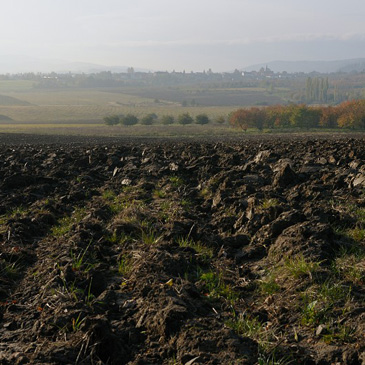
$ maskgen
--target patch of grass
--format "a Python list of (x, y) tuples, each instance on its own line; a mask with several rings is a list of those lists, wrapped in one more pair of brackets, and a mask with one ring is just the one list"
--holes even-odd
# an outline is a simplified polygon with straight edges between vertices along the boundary
[(104, 190), (102, 194), (102, 198), (105, 200), (110, 201), (114, 201), (116, 197), (116, 195), (114, 191), (110, 190)]
[(276, 282), (277, 277), (274, 273), (270, 273), (269, 275), (259, 282), (259, 288), (260, 292), (266, 295), (271, 295), (280, 291), (281, 289), (280, 285)]
[(365, 242), (365, 227), (364, 229), (357, 227), (353, 229), (351, 229), (346, 231), (347, 236), (348, 236), (352, 239), (357, 242)]
[(275, 329), (267, 324), (263, 323), (257, 318), (244, 314), (240, 314), (238, 317), (234, 312), (233, 319), (226, 322), (226, 325), (235, 331), (239, 335), (243, 337), (248, 337), (256, 341), (259, 346), (259, 355), (257, 364), (264, 365), (286, 365), (293, 364), (294, 362), (291, 355), (282, 356), (276, 355), (277, 346), (271, 347), (279, 340), (275, 334)]
[(347, 311), (348, 306), (347, 305), (351, 298), (351, 288), (343, 286), (339, 283), (334, 282), (330, 280), (317, 287), (312, 287), (311, 291), (304, 293), (302, 297), (301, 307), (302, 313), (302, 324), (307, 325), (313, 325), (324, 324), (330, 321), (333, 316), (339, 312), (343, 314)]
[(116, 215), (130, 208), (134, 208), (139, 209), (144, 207), (145, 203), (141, 200), (136, 197), (141, 194), (141, 190), (137, 188), (133, 187), (126, 186), (122, 188), (122, 192), (118, 195), (112, 190), (107, 190), (103, 191), (102, 196), (103, 199), (109, 207), (111, 212)]
[(75, 271), (79, 271), (84, 267), (83, 271), (86, 272), (90, 270), (93, 266), (91, 263), (85, 262), (84, 258), (91, 244), (91, 241), (84, 250), (82, 250), (77, 254), (74, 253), (72, 249), (71, 248), (70, 254), (72, 261), (72, 270)]
[(117, 233), (115, 230), (112, 234), (105, 237), (105, 240), (113, 244), (123, 245), (124, 244), (129, 241), (132, 241), (133, 239), (132, 237), (124, 233), (118, 234)]
[(92, 279), (91, 277), (88, 288), (88, 290), (86, 294), (85, 301), (86, 305), (91, 306), (92, 302), (95, 298), (94, 294), (91, 293)]
[(72, 326), (72, 331), (75, 332), (79, 331), (80, 329), (80, 327), (84, 321), (85, 321), (86, 317), (81, 319), (81, 314), (80, 312), (77, 318), (72, 318), (72, 322), (71, 320)]
[(132, 207), (135, 205), (135, 201), (121, 196), (117, 196), (114, 200), (110, 201), (109, 204), (110, 209), (113, 214), (117, 214), (130, 207)]
[(232, 320), (231, 320), (226, 323), (228, 327), (232, 328), (236, 333), (242, 336), (248, 337), (255, 340), (259, 340), (265, 335), (265, 331), (262, 323), (255, 317), (250, 317), (250, 316), (242, 314)]
[(160, 210), (158, 213), (159, 217), (165, 222), (169, 222), (174, 220), (179, 211), (179, 207), (177, 206), (176, 202), (168, 200), (164, 200), (160, 202)]
[(205, 187), (201, 189), (199, 193), (200, 196), (206, 199), (210, 196), (211, 192), (211, 190), (207, 187)]
[(130, 256), (126, 255), (122, 255), (118, 263), (118, 271), (121, 275), (126, 276), (128, 276), (131, 272), (133, 267), (132, 263), (133, 264), (131, 259)]
[(20, 275), (20, 266), (15, 262), (11, 263), (4, 261), (6, 260), (1, 260), (0, 265), (0, 270), (1, 276), (7, 277), (8, 279), (12, 280), (16, 280)]
[(351, 251), (344, 251), (337, 257), (333, 263), (333, 269), (336, 275), (340, 276), (341, 279), (344, 279), (354, 283), (355, 284), (362, 285), (365, 281), (365, 250), (360, 247), (359, 246), (356, 250), (355, 246)]
[(54, 226), (51, 231), (52, 235), (56, 237), (61, 237), (68, 233), (70, 230), (73, 223), (73, 221), (71, 217), (65, 217), (58, 221), (58, 225)]
[(187, 247), (191, 248), (195, 250), (198, 256), (199, 256), (204, 260), (202, 261), (207, 261), (211, 259), (212, 258), (214, 253), (212, 248), (208, 247), (204, 245), (200, 242), (196, 242), (193, 240), (187, 237), (185, 238), (181, 237), (177, 239), (177, 242), (180, 247)]
[(352, 209), (354, 215), (359, 223), (365, 223), (365, 208), (361, 208), (356, 206)]
[(327, 326), (326, 331), (326, 332), (322, 337), (323, 340), (327, 343), (348, 343), (353, 341), (353, 337), (354, 329), (348, 326), (342, 325), (338, 325), (336, 326)]
[(206, 295), (210, 298), (216, 299), (223, 298), (227, 300), (233, 304), (238, 298), (239, 294), (232, 289), (229, 285), (225, 284), (221, 274), (216, 274), (218, 273), (211, 271), (207, 271), (209, 272), (201, 273), (200, 280), (203, 284)]
[(66, 293), (77, 302), (79, 301), (79, 297), (82, 297), (84, 293), (84, 291), (76, 286), (76, 280), (72, 281), (71, 283), (67, 283), (64, 277), (62, 275), (61, 277), (63, 284), (63, 292)]
[(181, 205), (183, 209), (187, 212), (189, 212), (191, 209), (193, 204), (190, 200), (184, 199), (183, 198), (180, 202)]
[(318, 292), (320, 297), (325, 301), (329, 303), (334, 305), (340, 302), (347, 300), (349, 300), (351, 296), (351, 287), (345, 287), (345, 286), (335, 282), (333, 280), (329, 280), (320, 285), (319, 290)]
[(157, 235), (157, 234), (156, 230), (151, 227), (145, 227), (147, 228), (142, 227), (141, 230), (141, 237), (140, 237), (142, 242), (147, 245), (155, 245), (160, 241), (162, 237)]
[(275, 207), (279, 206), (279, 201), (277, 199), (273, 198), (267, 198), (269, 199), (264, 199), (261, 203), (259, 207), (259, 208), (264, 209), (270, 209), (271, 207)]
[(11, 218), (15, 218), (17, 216), (21, 216), (27, 213), (28, 210), (23, 206), (22, 205), (15, 208), (11, 211), (10, 216)]
[(181, 177), (175, 176), (171, 176), (169, 179), (169, 180), (173, 187), (178, 188), (184, 185), (184, 181)]
[(29, 209), (28, 209), (22, 205), (21, 205), (14, 208), (5, 214), (4, 214), (0, 216), (0, 225), (5, 225), (9, 219), (13, 219), (17, 218), (22, 217), (28, 213), (29, 213)]
[(155, 191), (154, 189), (153, 196), (156, 198), (164, 199), (166, 197), (166, 193), (163, 190), (157, 189)]
[(61, 237), (67, 234), (71, 229), (74, 224), (78, 224), (86, 215), (86, 210), (83, 208), (76, 208), (72, 214), (71, 216), (67, 216), (62, 218), (58, 221), (58, 224), (51, 228), (51, 234), (56, 237)]
[(284, 267), (290, 275), (296, 279), (298, 279), (302, 277), (309, 276), (311, 279), (313, 275), (320, 267), (320, 262), (312, 261), (307, 259), (302, 255), (300, 255), (293, 258), (287, 259), (286, 259), (284, 263)]

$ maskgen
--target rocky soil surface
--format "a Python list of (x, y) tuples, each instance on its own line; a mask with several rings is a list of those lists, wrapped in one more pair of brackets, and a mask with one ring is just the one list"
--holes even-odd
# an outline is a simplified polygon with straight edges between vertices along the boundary
[(253, 138), (227, 141), (173, 141), (54, 139), (0, 135), (0, 364), (350, 364), (365, 364), (365, 138), (334, 137), (328, 138), (304, 137)]

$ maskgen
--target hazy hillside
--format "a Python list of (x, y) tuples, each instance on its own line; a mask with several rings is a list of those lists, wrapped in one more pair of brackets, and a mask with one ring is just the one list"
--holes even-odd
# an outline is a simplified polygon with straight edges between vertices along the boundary
[(256, 71), (263, 67), (269, 66), (268, 67), (275, 72), (281, 72), (286, 71), (290, 73), (299, 72), (309, 73), (312, 72), (329, 73), (342, 71), (344, 72), (361, 71), (365, 70), (365, 58), (360, 58), (358, 59), (339, 60), (331, 61), (274, 61), (262, 64), (253, 65), (243, 68), (244, 71)]
[[(46, 73), (51, 72), (62, 73), (66, 73), (70, 72), (75, 73), (92, 73), (105, 71), (120, 72), (126, 72), (129, 66), (109, 66), (84, 62), (71, 62), (54, 59), (40, 59), (33, 57), (29, 57), (21, 55), (0, 55), (0, 74), (14, 73), (39, 72)], [(148, 69), (141, 69), (135, 68), (136, 71), (148, 72)]]
[(5, 95), (1, 95), (0, 93), (0, 106), (27, 106), (31, 105), (29, 102), (13, 97)]

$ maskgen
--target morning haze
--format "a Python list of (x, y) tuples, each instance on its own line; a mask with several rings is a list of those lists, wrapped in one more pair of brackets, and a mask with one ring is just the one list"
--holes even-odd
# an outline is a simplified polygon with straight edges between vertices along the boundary
[(211, 68), (215, 71), (227, 71), (276, 60), (294, 61), (299, 60), (332, 60), (364, 57), (365, 41), (365, 3), (361, 0), (338, 1), (326, 0), (319, 1), (279, 0), (274, 2), (270, 0), (202, 0), (198, 1), (156, 0), (117, 1), (113, 0), (66, 0), (60, 1), (38, 0), (15, 0), (2, 3), (2, 10), (0, 14), (1, 44), (0, 72), (57, 71), (73, 62), (84, 62), (109, 66), (131, 66), (138, 68), (157, 70), (197, 71)]

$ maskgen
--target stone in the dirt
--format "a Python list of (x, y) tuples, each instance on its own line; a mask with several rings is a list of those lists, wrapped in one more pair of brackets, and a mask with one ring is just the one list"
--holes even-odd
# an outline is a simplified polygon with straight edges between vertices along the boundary
[(353, 180), (353, 183), (352, 183), (354, 187), (359, 186), (365, 186), (365, 173), (364, 175), (360, 174)]
[(173, 162), (169, 164), (169, 168), (171, 171), (175, 171), (174, 172), (179, 170), (179, 168), (178, 164), (177, 164)]
[(253, 161), (256, 163), (264, 162), (270, 157), (271, 153), (271, 151), (269, 150), (262, 150), (264, 151), (260, 151), (255, 157)]
[(121, 184), (125, 186), (127, 186), (131, 185), (132, 181), (131, 179), (127, 178), (126, 178), (122, 180)]
[(297, 175), (292, 169), (289, 164), (290, 163), (285, 163), (275, 169), (277, 172), (274, 177), (273, 184), (275, 186), (281, 187), (285, 187), (293, 184), (296, 183), (297, 179)]
[(321, 325), (319, 325), (316, 330), (316, 335), (319, 336), (320, 336), (325, 329), (325, 326)]

